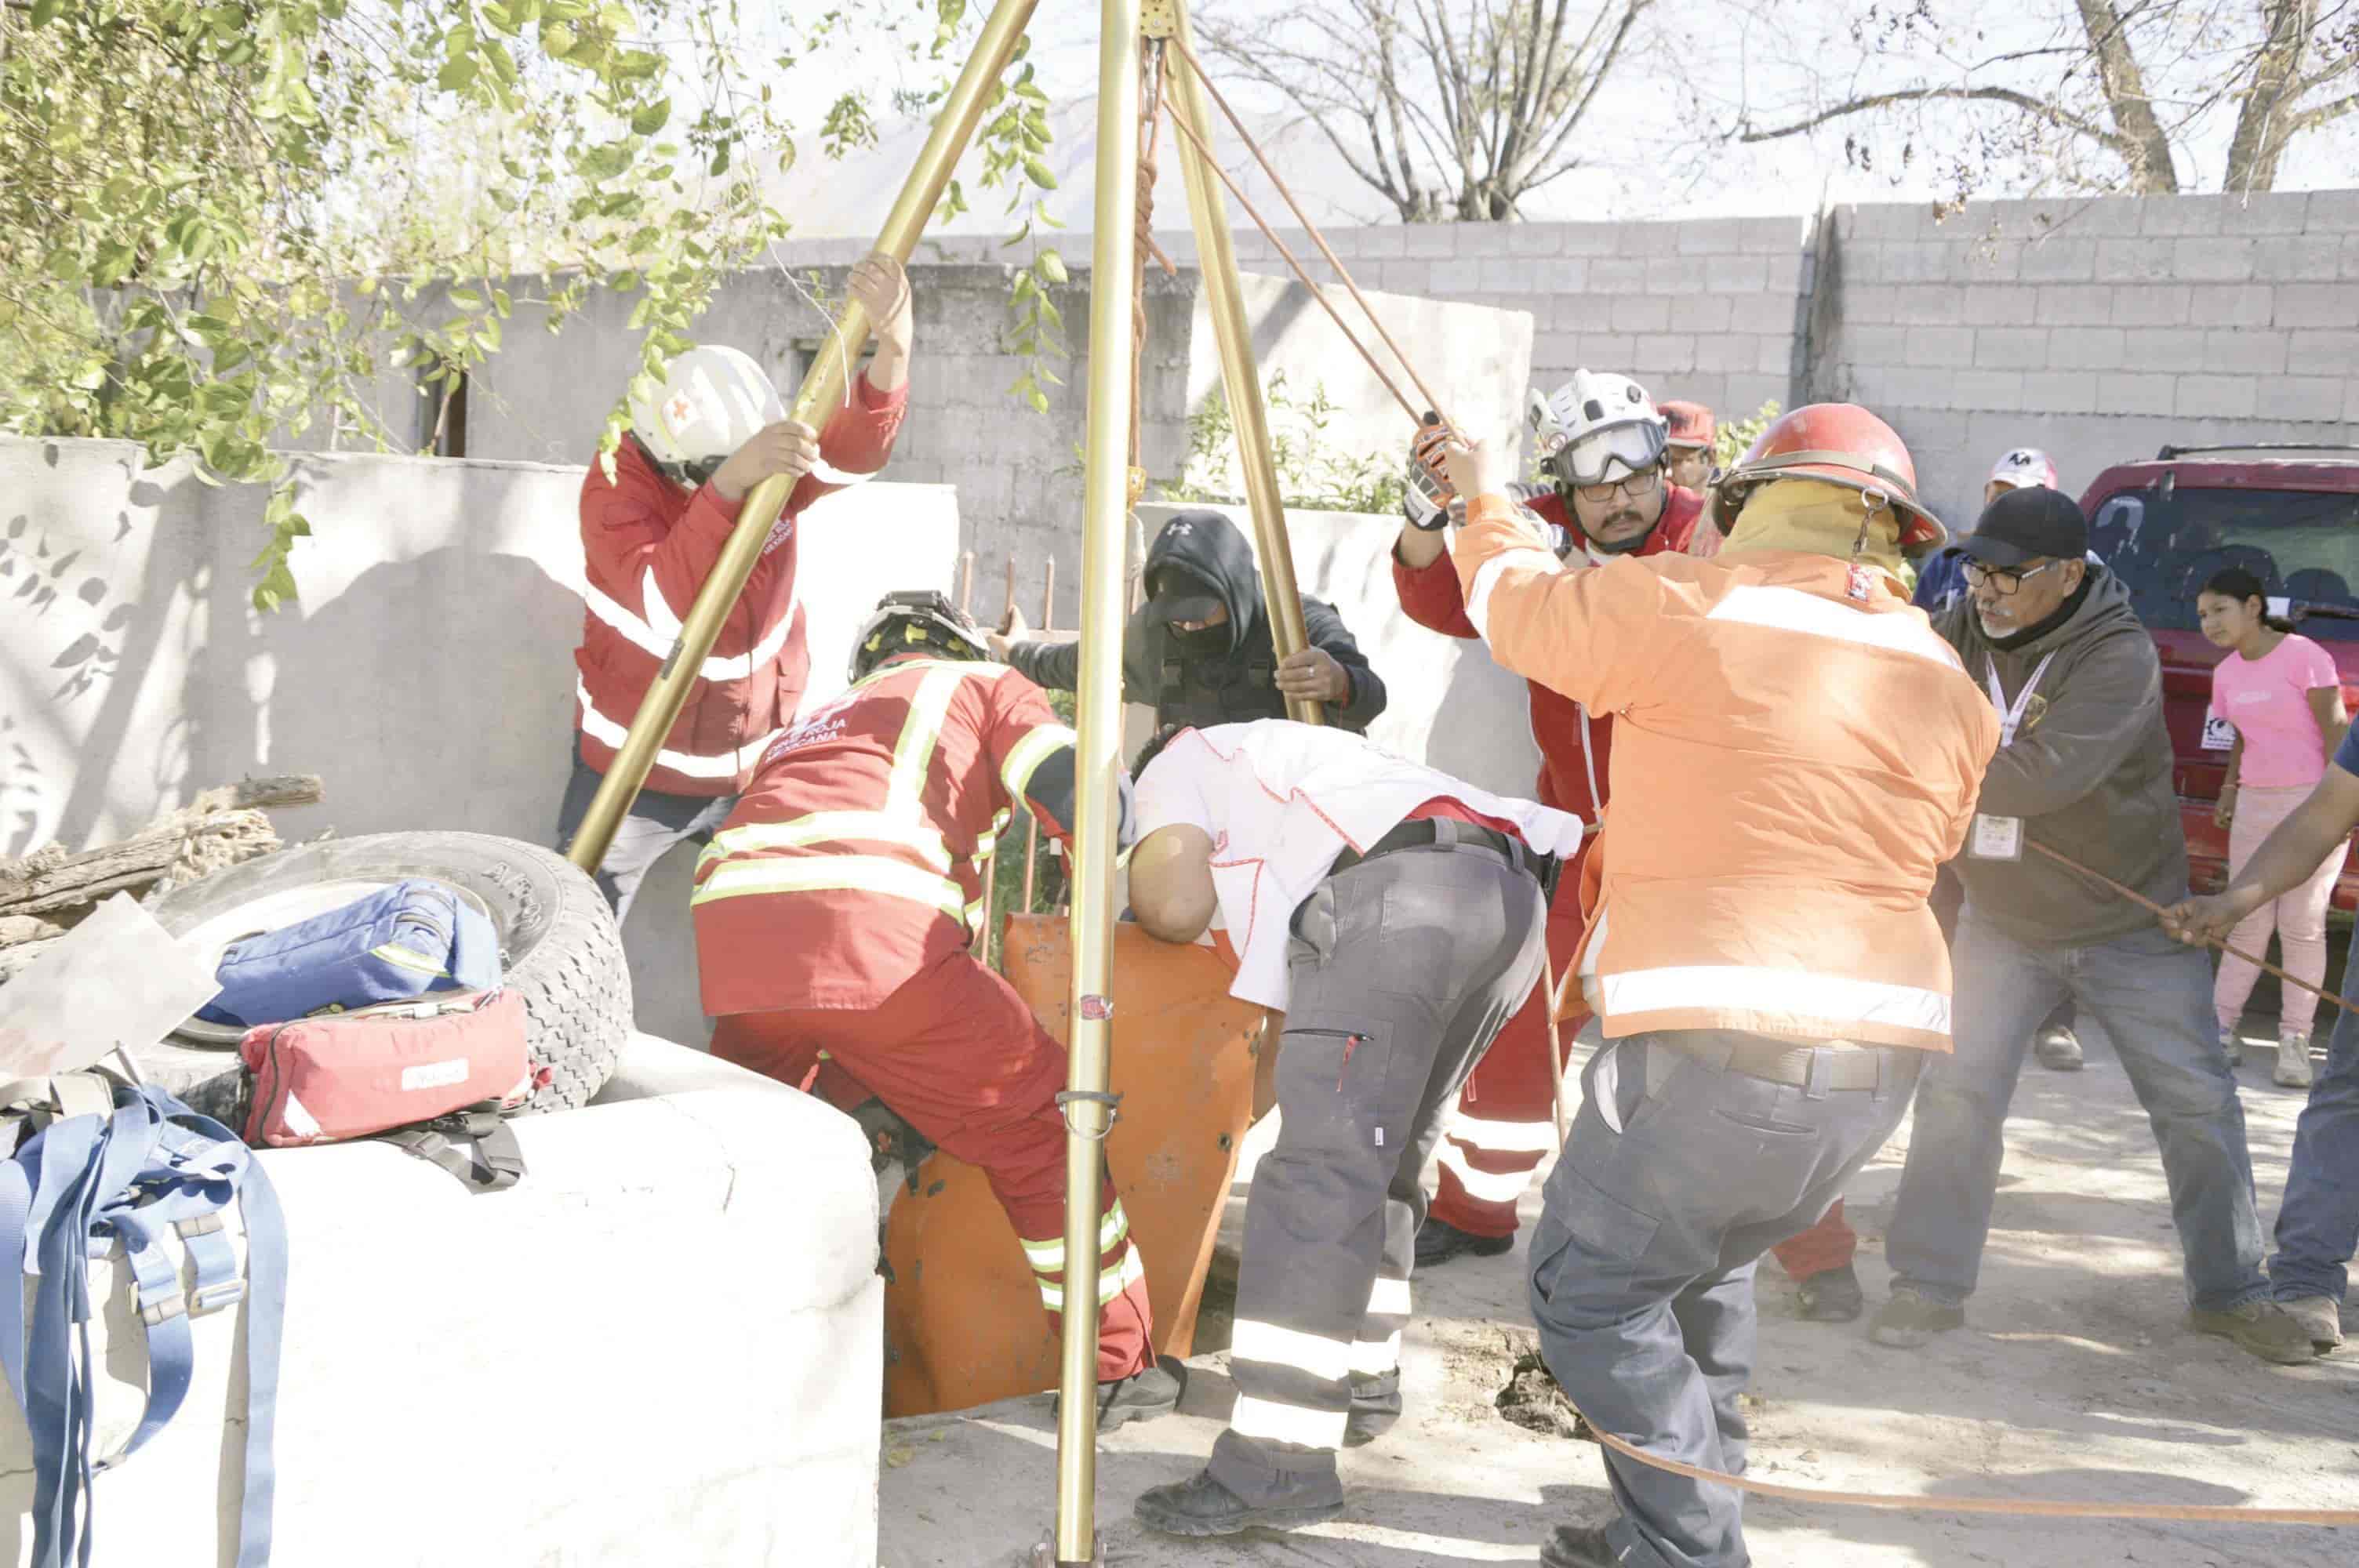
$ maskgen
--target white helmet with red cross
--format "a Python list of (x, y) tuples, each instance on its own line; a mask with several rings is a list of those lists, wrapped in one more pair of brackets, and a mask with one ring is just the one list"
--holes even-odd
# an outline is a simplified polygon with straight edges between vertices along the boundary
[(748, 354), (726, 345), (701, 345), (677, 355), (653, 395), (632, 397), (629, 409), (632, 432), (658, 469), (678, 482), (701, 485), (729, 457), (758, 431), (787, 417), (785, 406), (771, 379)]

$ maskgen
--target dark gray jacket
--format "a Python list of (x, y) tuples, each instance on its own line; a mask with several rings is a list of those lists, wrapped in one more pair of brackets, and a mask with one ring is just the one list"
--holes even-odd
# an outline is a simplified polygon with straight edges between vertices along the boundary
[[(2069, 621), (2025, 646), (2006, 653), (1993, 650), (1968, 600), (1933, 615), (1934, 627), (1959, 651), (1970, 676), (1986, 688), (1992, 662), (2011, 704), (2045, 655), (2055, 654), (2017, 735), (1995, 753), (1986, 772), (1977, 807), (1979, 814), (2024, 818), (2024, 834), (2167, 906), (2187, 895), (2189, 870), (2164, 716), (2160, 666), (2151, 636), (2133, 611), (2126, 588), (2110, 569), (2092, 565), (2090, 591)], [(1992, 860), (1963, 853), (1953, 864), (1973, 914), (2020, 942), (2082, 946), (2154, 927), (2153, 915), (2027, 847), (2018, 861)]]

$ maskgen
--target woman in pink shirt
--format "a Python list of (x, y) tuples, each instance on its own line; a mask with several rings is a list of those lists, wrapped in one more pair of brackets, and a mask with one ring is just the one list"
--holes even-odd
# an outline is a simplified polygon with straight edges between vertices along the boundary
[[(2197, 597), (2200, 623), (2208, 641), (2232, 651), (2215, 668), (2206, 743), (2212, 744), (2220, 726), (2233, 727), (2234, 740), (2215, 816), (2230, 831), (2231, 876), (2240, 871), (2268, 834), (2309, 795), (2334, 754), (2348, 725), (2335, 664), (2324, 649), (2266, 612), (2265, 586), (2251, 571), (2231, 568), (2213, 575)], [(2234, 927), (2231, 945), (2259, 955), (2275, 929), (2288, 972), (2314, 984), (2323, 982), (2326, 965), (2325, 915), (2345, 852), (2340, 845), (2310, 877)], [(2318, 1000), (2312, 993), (2288, 987), (2281, 1003), (2276, 1084), (2304, 1088), (2312, 1082), (2308, 1046)], [(2255, 964), (2223, 955), (2213, 995), (2224, 1049), (2236, 1055), (2235, 1030), (2258, 974)]]

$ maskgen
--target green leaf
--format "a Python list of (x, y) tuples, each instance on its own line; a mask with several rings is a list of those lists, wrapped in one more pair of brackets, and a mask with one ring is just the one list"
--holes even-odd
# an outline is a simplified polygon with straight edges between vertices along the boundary
[(481, 309), (484, 302), (484, 297), (476, 290), (471, 287), (459, 287), (450, 289), (447, 297), (453, 305), (468, 310)]
[(1034, 263), (1034, 270), (1047, 282), (1053, 285), (1063, 285), (1070, 281), (1069, 272), (1060, 254), (1052, 249), (1043, 251)]
[(471, 53), (448, 59), (437, 74), (437, 85), (443, 92), (462, 92), (473, 84), (481, 70), (481, 61)]
[(34, 0), (30, 12), (30, 23), (32, 27), (38, 27), (46, 25), (60, 15), (65, 9), (66, 0)]
[(641, 109), (632, 117), (631, 125), (634, 132), (641, 136), (650, 136), (659, 133), (669, 121), (672, 106), (669, 98), (664, 98)]

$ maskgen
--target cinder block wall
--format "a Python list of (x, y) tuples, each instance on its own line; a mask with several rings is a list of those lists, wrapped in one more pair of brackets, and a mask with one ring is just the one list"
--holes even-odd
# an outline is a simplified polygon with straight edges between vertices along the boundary
[(1942, 219), (1921, 206), (1844, 206), (1831, 212), (1808, 384), (1813, 397), (1857, 400), (1886, 415), (1910, 443), (1927, 493), (1952, 522), (1971, 522), (1989, 464), (2010, 446), (2039, 445), (2057, 459), (2067, 488), (2077, 492), (2111, 462), (2150, 458), (2164, 441), (2350, 441), (2359, 400), (2359, 191), (1978, 203)]

